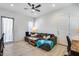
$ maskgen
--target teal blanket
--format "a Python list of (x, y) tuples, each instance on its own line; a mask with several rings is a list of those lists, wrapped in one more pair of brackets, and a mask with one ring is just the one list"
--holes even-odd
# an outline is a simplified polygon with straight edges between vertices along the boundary
[(45, 44), (49, 44), (47, 45), (51, 48), (55, 47), (54, 46), (54, 41), (42, 39), (40, 39), (36, 41), (36, 46), (39, 47)]

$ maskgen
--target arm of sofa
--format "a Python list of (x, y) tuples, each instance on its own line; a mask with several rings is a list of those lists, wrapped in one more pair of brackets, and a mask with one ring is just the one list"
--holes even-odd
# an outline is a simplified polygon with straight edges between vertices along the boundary
[(51, 37), (50, 40), (54, 41), (54, 45), (58, 44), (57, 43), (57, 37), (55, 36), (53, 37)]

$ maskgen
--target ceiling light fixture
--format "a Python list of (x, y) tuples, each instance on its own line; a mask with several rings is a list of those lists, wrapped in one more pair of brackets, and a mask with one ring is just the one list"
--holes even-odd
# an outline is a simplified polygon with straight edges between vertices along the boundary
[(54, 7), (57, 5), (53, 4), (51, 5)]
[(13, 5), (15, 4), (10, 4), (11, 7), (15, 6)]
[(32, 12), (35, 12), (34, 8), (33, 10), (32, 8)]

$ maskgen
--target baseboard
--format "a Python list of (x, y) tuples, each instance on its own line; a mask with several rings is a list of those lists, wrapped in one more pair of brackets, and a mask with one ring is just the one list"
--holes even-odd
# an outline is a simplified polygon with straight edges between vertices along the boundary
[(5, 43), (4, 44), (16, 43), (24, 40), (25, 39), (21, 39), (21, 40), (14, 41)]
[(66, 40), (58, 39), (57, 42), (57, 44), (64, 46), (68, 47), (67, 46), (67, 41)]
[(13, 41), (16, 43), (17, 42), (24, 41), (24, 39), (20, 39), (22, 40)]
[(67, 47), (67, 45), (59, 43), (56, 44), (61, 45)]

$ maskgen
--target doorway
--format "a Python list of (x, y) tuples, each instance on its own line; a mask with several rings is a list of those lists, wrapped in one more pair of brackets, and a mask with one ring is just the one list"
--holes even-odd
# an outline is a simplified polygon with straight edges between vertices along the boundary
[(4, 33), (4, 43), (5, 43), (13, 42), (14, 41), (13, 37), (14, 38), (13, 34), (14, 35), (13, 33), (14, 29), (14, 18), (7, 17), (3, 16), (1, 16), (2, 29), (2, 33)]

